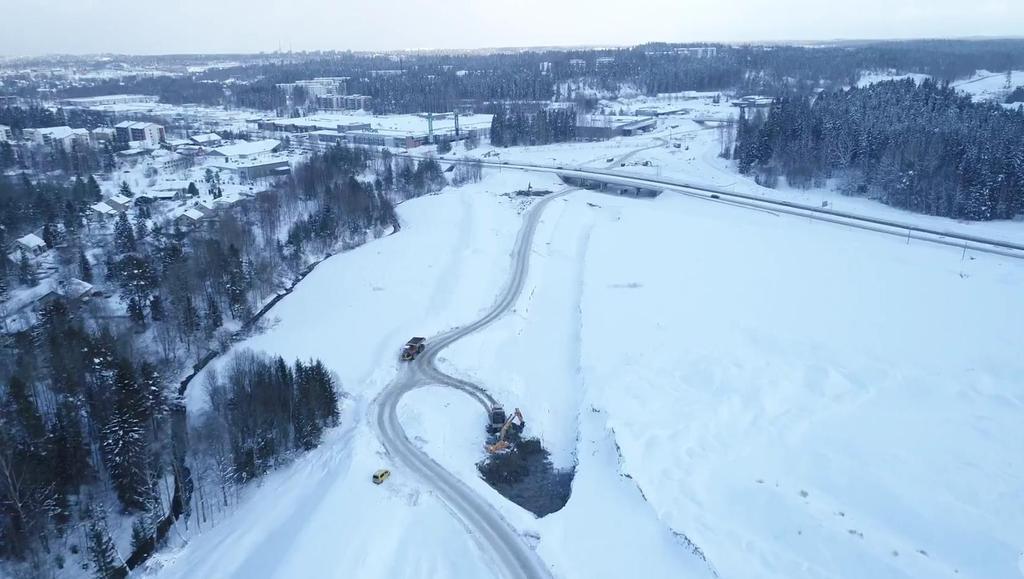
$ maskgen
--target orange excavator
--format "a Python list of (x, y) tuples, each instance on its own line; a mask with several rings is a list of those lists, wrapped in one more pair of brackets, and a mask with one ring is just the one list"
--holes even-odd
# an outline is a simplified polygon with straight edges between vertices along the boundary
[[(507, 434), (511, 428), (515, 428), (517, 432), (521, 432), (525, 426), (525, 420), (519, 408), (515, 408), (513, 415), (508, 418), (500, 428), (496, 442), (492, 444), (485, 444), (485, 448), (490, 454), (494, 454), (502, 452), (510, 448), (511, 444), (507, 441)], [(518, 419), (518, 424), (515, 423)]]

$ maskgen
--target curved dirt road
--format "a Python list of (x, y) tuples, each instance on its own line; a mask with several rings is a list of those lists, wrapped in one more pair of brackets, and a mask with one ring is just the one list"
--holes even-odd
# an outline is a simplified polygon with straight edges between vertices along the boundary
[(544, 563), (492, 505), (412, 443), (403, 429), (397, 415), (397, 407), (402, 395), (418, 387), (433, 384), (455, 388), (475, 398), (486, 409), (496, 401), (482, 388), (470, 382), (450, 376), (436, 367), (436, 359), (439, 353), (454, 342), (487, 326), (509, 311), (517, 300), (526, 280), (533, 239), (539, 219), (546, 205), (575, 189), (566, 189), (541, 199), (527, 211), (512, 252), (511, 271), (506, 285), (493, 306), (479, 319), (467, 325), (450, 330), (427, 340), (427, 348), (416, 360), (403, 366), (398, 375), (376, 400), (374, 418), (380, 440), (396, 465), (414, 473), (434, 489), (439, 497), (474, 537), (484, 552), (491, 555), (497, 575), (508, 578), (550, 578), (550, 572)]

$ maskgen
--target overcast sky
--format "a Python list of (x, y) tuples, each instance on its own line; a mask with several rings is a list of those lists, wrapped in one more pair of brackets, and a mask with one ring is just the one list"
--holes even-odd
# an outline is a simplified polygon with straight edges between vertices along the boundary
[(53, 53), (173, 53), (274, 51), (279, 48), (298, 50), (335, 49), (367, 50), (572, 45), (627, 45), (650, 41), (730, 41), (991, 36), (1024, 35), (1024, 0), (632, 0), (627, 2), (599, 0), (0, 0), (0, 55), (29, 55)]

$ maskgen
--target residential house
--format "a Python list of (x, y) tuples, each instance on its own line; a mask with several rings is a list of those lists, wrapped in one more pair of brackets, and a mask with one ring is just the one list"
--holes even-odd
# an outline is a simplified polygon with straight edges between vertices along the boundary
[(19, 250), (24, 251), (30, 255), (37, 256), (43, 253), (47, 250), (47, 246), (43, 239), (34, 234), (30, 233), (16, 240), (15, 244)]

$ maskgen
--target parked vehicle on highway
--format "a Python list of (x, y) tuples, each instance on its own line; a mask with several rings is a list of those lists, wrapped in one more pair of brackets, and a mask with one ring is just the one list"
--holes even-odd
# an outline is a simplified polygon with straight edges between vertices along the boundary
[(391, 474), (389, 469), (380, 469), (373, 473), (372, 480), (373, 483), (379, 485), (389, 478)]
[(410, 361), (423, 352), (425, 348), (425, 337), (413, 337), (403, 347), (401, 354), (401, 360), (406, 361)]

